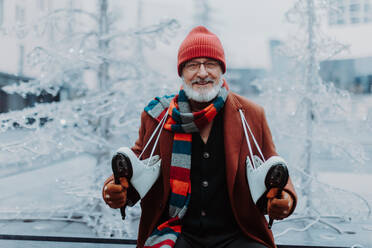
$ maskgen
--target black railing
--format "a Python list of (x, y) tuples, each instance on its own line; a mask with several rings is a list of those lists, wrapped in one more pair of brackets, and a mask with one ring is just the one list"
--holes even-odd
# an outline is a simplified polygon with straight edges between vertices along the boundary
[[(135, 245), (137, 240), (131, 239), (126, 239), (106, 238), (102, 238), (80, 237), (71, 237), (49, 236), (44, 236), (24, 235), (20, 235), (0, 234), (0, 240), (6, 240), (29, 241), (37, 241), (58, 242), (81, 243), (85, 243), (108, 244), (125, 244), (129, 245), (131, 244)], [(347, 247), (333, 246), (313, 246), (291, 245), (278, 245), (278, 248), (345, 248)]]

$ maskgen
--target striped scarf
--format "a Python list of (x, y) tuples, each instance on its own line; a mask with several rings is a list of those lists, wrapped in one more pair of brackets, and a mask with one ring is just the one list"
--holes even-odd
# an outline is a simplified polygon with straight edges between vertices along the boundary
[(170, 174), (170, 187), (171, 189), (169, 201), (169, 220), (159, 225), (145, 242), (145, 248), (173, 247), (180, 233), (182, 227), (180, 221), (187, 211), (187, 207), (191, 197), (191, 185), (190, 178), (192, 133), (200, 130), (208, 123), (212, 121), (219, 111), (223, 108), (228, 92), (228, 87), (225, 80), (218, 95), (210, 105), (198, 112), (192, 112), (186, 95), (182, 87), (177, 96), (170, 96), (158, 97), (151, 101), (145, 109), (147, 113), (159, 122), (168, 110), (169, 116), (163, 128), (174, 132), (174, 137), (172, 151)]

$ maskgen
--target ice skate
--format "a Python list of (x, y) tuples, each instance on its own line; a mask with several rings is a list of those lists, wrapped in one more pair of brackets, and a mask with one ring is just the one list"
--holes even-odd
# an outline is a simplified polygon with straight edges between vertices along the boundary
[(264, 162), (257, 156), (255, 154), (253, 160), (254, 165), (252, 167), (251, 161), (247, 155), (246, 164), (247, 164), (246, 168), (246, 172), (249, 186), (252, 198), (256, 205), (258, 200), (268, 189), (265, 182), (268, 173), (270, 169), (278, 165), (281, 165), (287, 168), (287, 164), (283, 158), (279, 156), (273, 156)]
[(159, 176), (160, 172), (161, 158), (157, 155), (153, 156), (149, 162), (149, 159), (139, 160), (138, 158), (130, 148), (126, 147), (122, 147), (118, 149), (117, 154), (121, 154), (125, 156), (125, 157), (129, 159), (130, 163), (127, 163), (129, 167), (127, 175), (127, 178), (139, 194), (142, 199), (151, 188)]

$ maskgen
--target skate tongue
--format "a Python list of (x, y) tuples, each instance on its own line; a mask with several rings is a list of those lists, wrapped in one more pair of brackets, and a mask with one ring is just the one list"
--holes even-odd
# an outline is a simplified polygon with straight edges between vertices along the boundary
[(258, 168), (264, 163), (261, 159), (261, 158), (256, 155), (254, 155), (253, 158), (254, 168)]
[(146, 167), (151, 167), (155, 165), (156, 165), (160, 158), (160, 156), (159, 155), (156, 155), (152, 156), (152, 157), (150, 161), (148, 160), (151, 158), (149, 158), (142, 160), (141, 159), (142, 164)]

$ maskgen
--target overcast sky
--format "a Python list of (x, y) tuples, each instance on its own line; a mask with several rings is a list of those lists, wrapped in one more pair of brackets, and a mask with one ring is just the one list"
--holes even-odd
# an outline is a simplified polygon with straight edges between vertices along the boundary
[[(270, 69), (271, 65), (269, 50), (269, 43), (270, 39), (289, 40), (291, 35), (295, 35), (296, 25), (288, 23), (285, 17), (286, 12), (294, 6), (295, 0), (262, 0), (258, 1), (236, 0), (227, 1), (225, 0), (209, 0), (211, 8), (210, 24), (209, 29), (218, 35), (225, 49), (227, 63), (227, 67), (240, 67), (261, 68)], [(174, 72), (174, 68), (178, 47), (192, 27), (198, 24), (194, 17), (197, 10), (196, 6), (196, 1), (192, 0), (187, 1), (173, 0), (142, 0), (143, 6), (143, 25), (153, 24), (165, 17), (175, 18), (181, 23), (181, 28), (169, 46), (158, 46), (157, 50), (147, 53), (147, 60), (156, 67)], [(325, 33), (329, 36), (343, 44), (350, 45), (350, 48), (334, 58), (350, 58), (372, 56), (372, 23), (364, 24), (336, 26), (329, 27), (327, 24), (327, 18), (325, 15), (322, 20), (325, 27)], [(128, 16), (136, 14), (136, 10), (129, 7), (123, 12)], [(137, 0), (132, 0), (132, 7), (137, 7)], [(169, 68), (169, 63), (173, 66)]]
[[(218, 35), (224, 46), (228, 68), (239, 67), (261, 68), (270, 69), (269, 39), (287, 40), (296, 27), (286, 21), (285, 14), (294, 4), (296, 0), (262, 0), (258, 1), (240, 0), (209, 0), (211, 9), (209, 29)], [(163, 72), (163, 74), (175, 73), (177, 52), (180, 44), (192, 27), (198, 25), (195, 15), (198, 11), (196, 0), (142, 0), (142, 26), (153, 25), (166, 18), (176, 18), (181, 26), (175, 37), (171, 39), (169, 45), (160, 44), (153, 50), (145, 49), (146, 60), (155, 69)], [(336, 27), (327, 30), (327, 34), (333, 36), (342, 43), (352, 45), (349, 51), (339, 57), (359, 57), (372, 56), (372, 24), (357, 25)], [(136, 28), (138, 4), (139, 0), (109, 0), (110, 10), (121, 16), (119, 29), (123, 30)], [(6, 72), (16, 72), (17, 64), (16, 57), (19, 50), (12, 39), (8, 41), (9, 47), (5, 43), (6, 37), (1, 37), (1, 54), (6, 53), (10, 56), (1, 56), (0, 61), (0, 70)], [(93, 13), (97, 8), (97, 1), (91, 0), (72, 1), (76, 7), (83, 6)], [(27, 0), (26, 3), (35, 3), (36, 0)], [(34, 14), (28, 12), (28, 17)], [(13, 58), (12, 62), (7, 58)]]
[[(286, 38), (291, 26), (286, 22), (284, 15), (287, 10), (292, 6), (294, 0), (283, 0), (279, 1), (271, 0), (252, 1), (240, 0), (227, 1), (225, 0), (215, 0), (210, 1), (211, 13), (209, 29), (218, 35), (223, 45), (225, 50), (228, 67), (261, 67), (270, 68), (269, 45), (269, 39), (282, 39)], [(176, 58), (178, 47), (192, 27), (198, 24), (194, 17), (197, 10), (195, 1), (163, 0), (143, 0), (144, 25), (153, 23), (164, 17), (175, 18), (180, 22), (181, 28), (171, 43), (171, 46), (164, 51), (160, 45), (158, 51), (164, 58), (168, 56), (172, 63), (176, 63)], [(147, 58), (153, 62), (151, 56)]]

